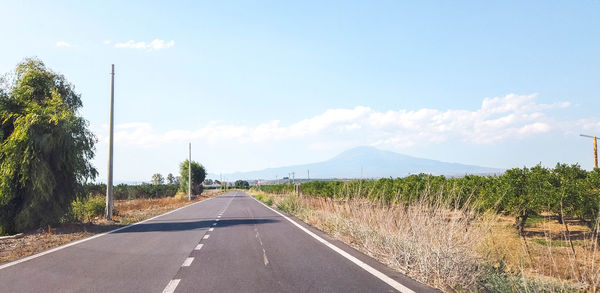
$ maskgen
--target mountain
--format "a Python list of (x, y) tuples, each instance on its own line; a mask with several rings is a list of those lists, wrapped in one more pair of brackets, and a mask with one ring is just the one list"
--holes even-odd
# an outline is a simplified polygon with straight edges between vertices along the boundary
[[(289, 173), (295, 172), (295, 178), (307, 178), (307, 170), (310, 170), (310, 178), (328, 179), (333, 178), (361, 178), (361, 168), (363, 178), (404, 177), (413, 174), (424, 173), (436, 175), (457, 176), (462, 176), (466, 174), (493, 174), (502, 172), (503, 170), (494, 168), (445, 162), (408, 156), (394, 152), (381, 150), (371, 147), (363, 146), (348, 150), (326, 161), (315, 163), (274, 168), (254, 171), (223, 174), (228, 181), (240, 179), (245, 180), (261, 179), (272, 180), (278, 178), (287, 177)], [(209, 178), (218, 179), (218, 175), (210, 174)]]

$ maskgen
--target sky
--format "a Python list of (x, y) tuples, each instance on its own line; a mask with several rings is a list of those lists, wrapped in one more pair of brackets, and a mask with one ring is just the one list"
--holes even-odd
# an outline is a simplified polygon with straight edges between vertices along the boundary
[(36, 56), (54, 71), (63, 74), (82, 96), (82, 114), (97, 137), (95, 164), (101, 181), (106, 179), (111, 64), (115, 64), (115, 105), (114, 178), (118, 181), (149, 181), (153, 173), (178, 173), (178, 164), (187, 158), (188, 143), (192, 142), (192, 158), (204, 165), (209, 173), (226, 173), (322, 161), (350, 148), (366, 145), (428, 159), (501, 168), (578, 163), (586, 169), (593, 168), (592, 140), (578, 136), (582, 133), (600, 136), (600, 17), (600, 1), (8, 1), (0, 0), (0, 74), (11, 72), (22, 59)]

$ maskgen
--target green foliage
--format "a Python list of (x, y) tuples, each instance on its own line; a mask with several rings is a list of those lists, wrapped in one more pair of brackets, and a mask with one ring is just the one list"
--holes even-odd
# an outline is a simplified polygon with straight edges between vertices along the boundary
[(236, 182), (235, 180), (234, 186), (235, 188), (244, 189), (248, 189), (250, 188), (250, 184), (246, 181), (244, 180), (237, 180)]
[[(148, 184), (134, 185), (121, 184), (114, 186), (113, 191), (114, 200), (128, 200), (142, 198), (152, 198), (173, 197), (177, 192), (179, 186), (172, 184), (166, 184), (158, 185)], [(84, 188), (86, 196), (105, 196), (106, 190), (106, 184), (87, 184)]]
[(485, 266), (482, 274), (478, 280), (477, 285), (477, 292), (580, 292), (582, 289), (566, 282), (562, 283), (541, 279), (535, 280), (531, 280), (520, 274), (511, 274), (506, 272), (505, 266), (501, 263), (499, 267), (495, 267), (490, 265)]
[(265, 203), (266, 205), (271, 206), (272, 206), (274, 201), (273, 202), (273, 197), (267, 194), (261, 194), (263, 193), (256, 195), (256, 199)]
[(73, 219), (82, 222), (87, 222), (91, 221), (94, 217), (98, 217), (103, 215), (105, 208), (105, 197), (101, 196), (95, 196), (91, 197), (86, 197), (82, 199), (77, 199), (71, 203)]
[(575, 164), (576, 165), (557, 164), (553, 171), (552, 183), (554, 186), (554, 195), (551, 202), (549, 204), (552, 211), (561, 216), (561, 223), (562, 221), (562, 217), (577, 215), (584, 217), (586, 213), (584, 211), (583, 206), (586, 201), (585, 197), (586, 191), (586, 184), (587, 172), (581, 169), (579, 165)]
[[(192, 160), (191, 168), (192, 186), (192, 194), (202, 194), (202, 184), (205, 180), (206, 174), (205, 168), (200, 164)], [(189, 159), (180, 164), (180, 173), (181, 177), (179, 187), (180, 191), (187, 193), (188, 191), (188, 181)]]
[(70, 209), (71, 203), (82, 190), (82, 183), (98, 175), (90, 162), (94, 155), (95, 136), (87, 129), (87, 121), (78, 115), (77, 111), (82, 106), (80, 97), (62, 75), (52, 72), (38, 59), (27, 59), (16, 67), (11, 80), (3, 79), (0, 88), (0, 226), (3, 233), (10, 233), (55, 223)]
[(287, 213), (292, 214), (298, 214), (298, 213), (303, 207), (301, 202), (298, 197), (299, 196), (293, 195), (289, 195), (291, 196), (286, 196), (282, 201), (277, 204), (277, 209), (278, 209)]
[(166, 178), (167, 180), (167, 184), (178, 184), (177, 180), (176, 179), (173, 175), (172, 173), (169, 173)]
[(292, 193), (294, 190), (294, 186), (291, 184), (282, 184), (278, 185), (263, 185), (258, 187), (258, 190), (274, 194), (281, 194)]
[[(516, 226), (522, 231), (528, 219), (543, 212), (553, 212), (558, 215), (562, 213), (566, 216), (572, 217), (576, 216), (591, 223), (598, 217), (600, 192), (600, 168), (589, 172), (581, 169), (579, 165), (557, 164), (553, 170), (538, 165), (531, 168), (516, 168), (508, 170), (500, 176), (480, 176), (470, 175), (458, 178), (449, 178), (422, 174), (399, 178), (383, 178), (375, 180), (329, 181), (314, 181), (302, 183), (302, 194), (306, 195), (343, 200), (355, 198), (365, 198), (375, 203), (385, 205), (416, 202), (443, 201), (460, 207), (468, 205), (481, 211), (493, 210), (493, 211), (511, 214), (516, 218)], [(261, 191), (276, 194), (294, 193), (294, 186), (290, 183), (280, 185), (265, 185), (255, 188)]]
[(164, 184), (164, 178), (161, 174), (157, 173), (152, 176), (151, 183), (154, 185), (160, 185)]

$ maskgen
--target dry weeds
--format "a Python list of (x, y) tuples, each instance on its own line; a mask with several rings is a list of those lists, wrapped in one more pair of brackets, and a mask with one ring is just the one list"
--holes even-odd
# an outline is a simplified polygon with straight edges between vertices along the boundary
[(295, 201), (294, 205), (301, 206), (293, 212), (297, 217), (373, 257), (385, 264), (418, 280), (446, 291), (463, 290), (477, 290), (476, 283), (485, 278), (486, 268), (491, 266), (506, 272), (523, 284), (521, 289), (512, 287), (512, 291), (528, 290), (565, 291), (575, 288), (596, 292), (600, 283), (600, 256), (594, 236), (586, 226), (570, 223), (569, 229), (575, 238), (574, 243), (575, 255), (570, 249), (563, 226), (549, 219), (526, 229), (527, 237), (520, 237), (513, 225), (514, 218), (488, 213), (478, 213), (468, 208), (457, 208), (448, 202), (419, 202), (408, 206), (398, 205), (391, 206), (375, 205), (365, 200), (334, 201), (328, 199), (308, 197), (273, 196), (274, 207), (286, 202)]

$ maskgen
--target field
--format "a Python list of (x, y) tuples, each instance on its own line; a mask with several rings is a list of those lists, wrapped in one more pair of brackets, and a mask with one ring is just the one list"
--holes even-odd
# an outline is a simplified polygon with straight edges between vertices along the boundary
[[(295, 195), (291, 185), (265, 186), (253, 193), (258, 199), (283, 211), (287, 212), (370, 255), (391, 267), (421, 281), (446, 291), (521, 292), (567, 292), (586, 291), (597, 292), (600, 284), (600, 256), (597, 230), (599, 218), (585, 217), (564, 209), (559, 214), (547, 204), (540, 203), (523, 219), (518, 219), (524, 215), (509, 205), (519, 206), (518, 196), (509, 200), (499, 197), (496, 205), (490, 205), (480, 197), (490, 195), (490, 181), (510, 185), (506, 178), (434, 178), (420, 182), (414, 178), (375, 181), (333, 182), (316, 182), (302, 185), (302, 196)], [(579, 196), (597, 196), (593, 188), (580, 184)], [(413, 193), (408, 195), (387, 185), (390, 181)], [(560, 192), (560, 186), (546, 189), (546, 193)], [(458, 182), (464, 184), (469, 190), (459, 188)], [(590, 179), (584, 177), (576, 180), (580, 183)], [(481, 184), (469, 184), (468, 180), (476, 181)], [(455, 188), (440, 188), (451, 184)], [(534, 192), (528, 195), (519, 195), (522, 200)], [(522, 201), (520, 207), (526, 206)]]

